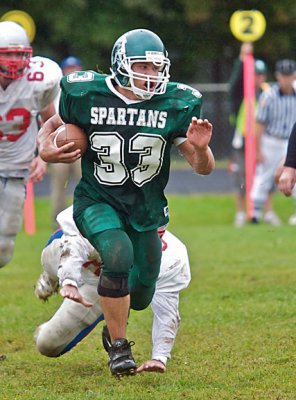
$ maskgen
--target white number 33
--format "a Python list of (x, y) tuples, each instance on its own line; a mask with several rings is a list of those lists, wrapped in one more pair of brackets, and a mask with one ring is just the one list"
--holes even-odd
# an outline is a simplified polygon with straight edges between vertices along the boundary
[(124, 148), (124, 138), (117, 132), (94, 132), (90, 137), (91, 147), (97, 154), (98, 160), (95, 164), (94, 174), (99, 183), (107, 185), (122, 185), (131, 177), (132, 181), (139, 187), (152, 180), (160, 171), (163, 161), (163, 156), (166, 142), (162, 136), (142, 133), (138, 133), (129, 140), (128, 154), (138, 154), (139, 158), (137, 166), (129, 171), (125, 163)]

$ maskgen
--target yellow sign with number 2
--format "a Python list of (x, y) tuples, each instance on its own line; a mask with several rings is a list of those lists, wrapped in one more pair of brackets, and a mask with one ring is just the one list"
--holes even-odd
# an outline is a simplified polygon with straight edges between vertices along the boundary
[(230, 28), (233, 35), (239, 40), (245, 42), (253, 42), (257, 40), (264, 34), (266, 27), (266, 21), (264, 15), (260, 11), (256, 10), (238, 10), (233, 13), (230, 19)]

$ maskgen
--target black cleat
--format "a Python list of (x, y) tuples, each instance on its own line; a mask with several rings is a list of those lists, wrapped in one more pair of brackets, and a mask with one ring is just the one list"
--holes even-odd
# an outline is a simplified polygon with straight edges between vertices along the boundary
[(131, 348), (134, 344), (134, 342), (128, 342), (125, 338), (115, 340), (108, 351), (109, 359), (108, 365), (112, 374), (118, 377), (125, 375), (132, 375), (136, 374), (137, 367), (134, 359), (131, 352)]
[(111, 341), (111, 339), (107, 325), (104, 325), (102, 331), (102, 343), (105, 350), (108, 354), (112, 346)]

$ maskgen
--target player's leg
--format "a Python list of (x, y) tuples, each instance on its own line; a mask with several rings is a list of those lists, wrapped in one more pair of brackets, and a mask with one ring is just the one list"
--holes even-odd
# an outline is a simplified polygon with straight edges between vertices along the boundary
[(272, 188), (271, 192), (268, 195), (268, 197), (264, 206), (264, 215), (263, 219), (265, 223), (275, 226), (278, 226), (282, 224), (281, 220), (274, 210), (273, 207), (272, 198), (275, 191), (275, 188)]
[(264, 159), (262, 163), (257, 165), (256, 170), (254, 181), (251, 193), (251, 198), (254, 204), (254, 221), (260, 220), (262, 214), (262, 210), (270, 192), (271, 192), (274, 182), (274, 176), (277, 168), (284, 155), (286, 147), (285, 141), (278, 140), (264, 135), (262, 139), (262, 153)]
[(151, 302), (155, 289), (156, 281), (159, 275), (161, 258), (162, 253), (161, 248), (161, 242), (156, 229), (148, 232), (137, 232), (131, 229), (128, 232), (132, 240), (134, 248), (134, 262), (129, 279), (129, 283), (131, 298), (131, 308), (138, 310), (145, 309)]
[[(128, 273), (125, 272), (129, 265), (128, 271), (132, 263), (132, 255), (133, 257), (132, 245), (126, 233), (119, 229), (110, 229), (99, 234), (94, 242), (97, 244), (103, 263), (98, 289), (99, 296), (107, 325), (110, 333), (112, 346), (109, 349), (109, 366), (112, 374), (118, 375), (131, 374), (135, 373), (136, 365), (131, 352), (130, 344), (126, 338), (126, 330), (130, 300), (128, 285)], [(112, 247), (109, 246), (112, 242)]]
[(234, 149), (233, 152), (233, 162), (234, 168), (233, 172), (234, 182), (235, 197), (236, 205), (236, 212), (234, 220), (234, 227), (241, 227), (245, 224), (246, 220), (245, 203), (245, 164), (244, 149)]
[[(133, 251), (132, 244), (126, 232), (122, 229), (123, 225), (119, 217), (113, 208), (106, 204), (96, 204), (85, 211), (81, 221), (79, 217), (77, 226), (81, 229), (82, 234), (89, 240), (99, 253), (103, 262), (98, 287), (98, 291), (103, 309), (106, 302), (113, 304), (106, 307), (113, 310), (115, 308), (114, 312), (119, 314), (117, 318), (108, 318), (108, 311), (104, 311), (105, 317), (110, 333), (112, 340), (123, 337), (125, 337), (126, 322), (129, 306), (129, 300), (128, 277), (133, 261)], [(112, 305), (116, 303), (116, 307)]]
[(118, 214), (110, 205), (101, 203), (96, 203), (86, 207), (81, 206), (81, 199), (78, 199), (76, 206), (74, 202), (74, 218), (77, 226), (80, 231), (90, 242), (100, 254), (103, 263), (98, 286), (98, 291), (100, 302), (112, 341), (112, 346), (109, 352), (109, 366), (112, 373), (116, 375), (134, 374), (136, 369), (136, 365), (131, 353), (130, 343), (126, 340), (126, 330), (130, 301), (128, 282), (128, 277), (133, 261), (133, 249), (132, 244), (128, 236), (124, 230), (124, 224), (121, 218)]
[(89, 333), (93, 330), (97, 323), (103, 320), (102, 310), (98, 301), (97, 287), (94, 285), (85, 284), (78, 289), (81, 293), (89, 302), (93, 303), (93, 307), (87, 308), (69, 299), (65, 299), (60, 307), (51, 319), (37, 328), (34, 337), (38, 349), (41, 354), (50, 357), (57, 357), (69, 351)]
[(16, 236), (21, 229), (23, 218), (23, 210), (25, 198), (25, 179), (11, 178), (0, 178), (0, 268), (6, 265), (12, 259)]

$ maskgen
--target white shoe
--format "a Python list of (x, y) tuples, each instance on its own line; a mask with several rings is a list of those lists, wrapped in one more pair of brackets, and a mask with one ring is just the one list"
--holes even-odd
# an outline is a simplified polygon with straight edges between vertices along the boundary
[(57, 292), (58, 290), (59, 284), (58, 280), (55, 281), (49, 277), (47, 273), (44, 271), (40, 276), (36, 283), (35, 288), (35, 296), (41, 300), (47, 300), (52, 294)]
[(237, 227), (241, 227), (245, 225), (246, 221), (246, 216), (245, 212), (241, 211), (239, 212), (237, 212), (235, 216), (234, 222), (234, 226)]
[(264, 218), (263, 219), (265, 223), (275, 226), (279, 226), (283, 223), (282, 222), (278, 216), (274, 211), (268, 211), (264, 216)]
[(291, 215), (288, 221), (289, 225), (295, 226), (296, 224), (296, 213), (295, 213)]

